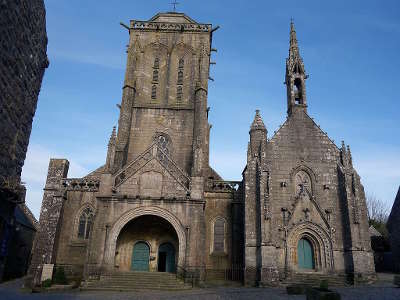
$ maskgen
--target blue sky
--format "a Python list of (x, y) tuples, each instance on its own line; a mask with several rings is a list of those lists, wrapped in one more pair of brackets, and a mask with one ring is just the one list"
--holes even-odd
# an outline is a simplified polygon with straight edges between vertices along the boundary
[[(354, 162), (367, 192), (381, 198), (390, 208), (400, 183), (400, 122), (399, 117), (400, 53), (400, 1), (365, 1), (217, 1), (213, 0), (191, 1), (179, 0), (178, 11), (183, 12), (199, 22), (222, 26), (213, 36), (213, 47), (219, 50), (212, 55), (216, 65), (211, 67), (211, 76), (216, 80), (209, 83), (210, 122), (213, 126), (211, 134), (211, 164), (226, 180), (239, 180), (245, 163), (249, 128), (256, 109), (260, 109), (270, 138), (286, 118), (286, 95), (284, 83), (285, 61), (288, 54), (289, 29), (290, 17), (294, 18), (300, 49), (309, 78), (306, 83), (309, 114), (339, 146), (342, 139), (351, 146)], [(119, 25), (120, 20), (128, 25), (130, 19), (147, 20), (157, 13), (172, 10), (168, 1), (45, 0), (47, 12), (48, 52), (50, 65), (45, 73), (22, 177), (27, 187), (27, 204), (38, 218), (49, 157), (66, 158), (70, 161), (69, 177), (82, 177), (105, 162), (106, 147), (112, 128), (118, 122), (118, 110), (116, 106), (121, 100), (128, 32)]]

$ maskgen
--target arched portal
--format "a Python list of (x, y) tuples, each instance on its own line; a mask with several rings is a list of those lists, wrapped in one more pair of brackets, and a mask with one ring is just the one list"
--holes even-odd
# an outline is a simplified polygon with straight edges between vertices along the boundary
[(301, 238), (298, 242), (297, 251), (298, 263), (298, 267), (301, 269), (314, 269), (315, 266), (314, 261), (314, 251), (311, 243), (305, 238)]
[[(146, 207), (138, 207), (127, 212), (114, 222), (106, 236), (106, 246), (104, 256), (104, 267), (110, 270), (121, 269), (119, 265), (120, 260), (125, 258), (125, 266), (130, 266), (133, 244), (132, 240), (128, 243), (131, 248), (130, 252), (126, 251), (122, 253), (118, 250), (117, 244), (121, 242), (121, 238), (124, 231), (129, 233), (129, 229), (125, 231), (128, 227), (124, 227), (129, 224), (135, 224), (130, 222), (145, 216), (159, 217), (156, 220), (163, 220), (171, 226), (169, 232), (175, 232), (176, 244), (172, 243), (175, 247), (176, 251), (176, 265), (183, 266), (185, 262), (186, 248), (186, 233), (184, 228), (177, 217), (169, 211), (159, 207), (153, 206), (148, 206)], [(158, 246), (170, 240), (158, 240), (159, 244), (153, 246), (150, 243), (150, 268), (152, 265), (156, 267)], [(154, 224), (147, 223), (147, 227), (152, 228)], [(146, 238), (142, 238), (141, 241), (146, 241)]]
[(171, 272), (175, 272), (175, 250), (179, 244), (177, 235), (172, 225), (167, 221), (161, 217), (149, 215), (144, 215), (136, 218), (127, 223), (122, 229), (117, 240), (115, 262), (115, 266), (122, 271), (158, 271), (159, 263), (162, 262), (163, 271)]
[[(304, 222), (297, 224), (288, 231), (285, 259), (285, 263), (287, 270), (296, 272), (307, 271), (307, 269), (313, 269), (317, 271), (327, 272), (334, 269), (334, 265), (332, 247), (332, 241), (326, 230), (320, 225), (305, 220)], [(310, 265), (310, 259), (314, 263)], [(301, 263), (300, 260), (304, 260)], [(311, 259), (310, 256), (310, 251), (311, 253)]]
[(158, 271), (161, 272), (169, 272), (173, 273), (176, 269), (175, 264), (175, 255), (176, 255), (174, 246), (169, 242), (161, 244), (158, 251)]

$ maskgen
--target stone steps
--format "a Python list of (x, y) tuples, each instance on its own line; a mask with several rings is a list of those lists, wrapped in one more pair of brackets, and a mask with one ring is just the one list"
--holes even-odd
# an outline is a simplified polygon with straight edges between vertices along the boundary
[(308, 273), (295, 273), (285, 280), (284, 283), (289, 284), (302, 284), (315, 286), (319, 286), (321, 282), (321, 281), (325, 280), (328, 281), (328, 286), (343, 286), (348, 285), (348, 284), (345, 277), (341, 276), (333, 275), (322, 274)]
[(192, 288), (186, 285), (182, 281), (177, 279), (175, 274), (162, 272), (127, 272), (125, 273), (118, 273), (103, 275), (101, 275), (99, 280), (89, 280), (82, 286), (82, 290), (116, 291), (124, 291), (147, 290), (183, 290)]

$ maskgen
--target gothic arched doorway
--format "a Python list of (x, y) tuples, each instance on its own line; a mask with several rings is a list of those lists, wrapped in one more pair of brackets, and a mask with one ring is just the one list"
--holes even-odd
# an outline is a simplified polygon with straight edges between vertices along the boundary
[(303, 238), (301, 238), (298, 242), (297, 248), (298, 266), (301, 269), (313, 269), (315, 268), (314, 259), (314, 253), (312, 245), (307, 239)]
[(143, 242), (137, 242), (133, 247), (131, 263), (131, 270), (136, 271), (149, 271), (149, 270), (150, 248), (147, 243)]
[(158, 271), (161, 272), (171, 272), (171, 273), (175, 272), (175, 249), (174, 247), (171, 243), (167, 242), (168, 243), (161, 244), (158, 251)]

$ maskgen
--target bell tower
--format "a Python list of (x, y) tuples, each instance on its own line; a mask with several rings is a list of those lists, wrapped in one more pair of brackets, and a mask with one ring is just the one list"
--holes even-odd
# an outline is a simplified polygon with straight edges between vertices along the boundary
[(120, 108), (120, 116), (115, 141), (115, 155), (109, 167), (113, 175), (142, 155), (154, 142), (163, 144), (162, 149), (174, 163), (189, 176), (201, 177), (208, 166), (208, 133), (209, 127), (207, 115), (207, 99), (212, 33), (212, 25), (198, 23), (183, 13), (170, 12), (157, 14), (148, 21), (131, 20), (130, 26), (125, 25), (129, 32), (129, 44), (127, 50), (127, 64)]
[(287, 87), (287, 102), (288, 108), (287, 112), (289, 116), (297, 109), (301, 109), (306, 111), (307, 107), (306, 94), (305, 81), (308, 77), (306, 74), (303, 61), (300, 55), (299, 50), (295, 29), (293, 21), (291, 21), (290, 28), (290, 39), (289, 56), (286, 60), (286, 70), (285, 83)]

